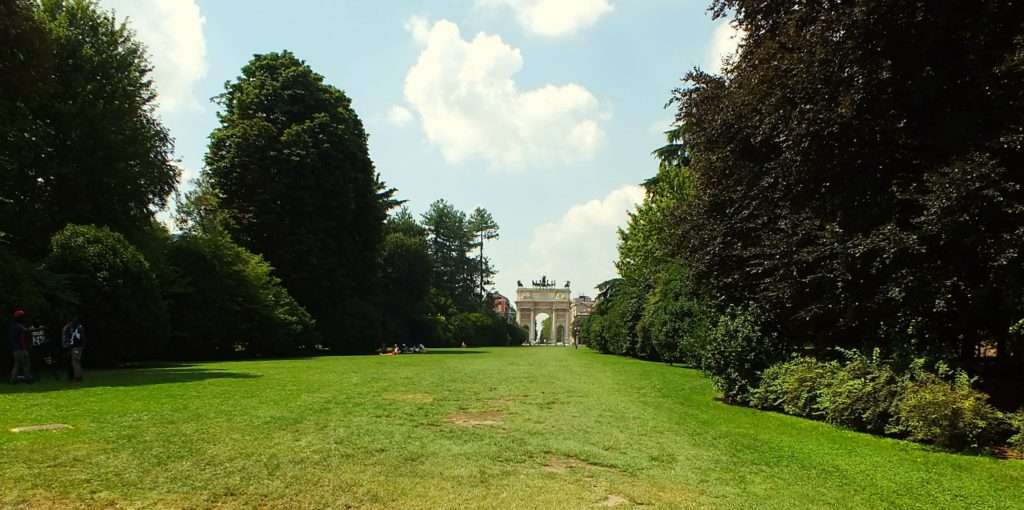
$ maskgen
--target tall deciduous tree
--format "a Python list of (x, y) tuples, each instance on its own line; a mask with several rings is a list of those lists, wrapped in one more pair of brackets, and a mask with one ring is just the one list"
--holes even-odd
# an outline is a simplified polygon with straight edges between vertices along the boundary
[(312, 313), (327, 345), (337, 352), (363, 352), (375, 346), (380, 319), (375, 303), (379, 273), (379, 250), (387, 207), (392, 206), (391, 191), (381, 186), (367, 150), (367, 136), (349, 98), (289, 51), (256, 55), (215, 101), (221, 106), (220, 125), (212, 134), (204, 172), (228, 218), (229, 229), (238, 242), (269, 260), (293, 296)]
[(1003, 363), (1020, 364), (1024, 356), (1009, 329), (1024, 313), (1024, 133), (1024, 6), (1018, 2), (928, 2), (921, 0), (859, 0), (850, 2), (718, 0), (712, 6), (719, 17), (730, 11), (738, 28), (746, 34), (739, 55), (719, 77), (697, 71), (686, 75), (691, 85), (676, 92), (679, 122), (686, 127), (684, 143), (693, 152), (694, 199), (679, 211), (680, 254), (691, 266), (693, 276), (723, 303), (757, 302), (769, 324), (797, 343), (867, 347), (881, 339), (881, 346), (911, 355), (928, 354), (970, 364), (981, 343), (997, 339)]
[(104, 224), (132, 238), (147, 231), (155, 210), (162, 208), (176, 185), (179, 171), (171, 162), (172, 140), (155, 115), (155, 94), (145, 51), (127, 26), (89, 0), (43, 0), (38, 3), (4, 2), (0, 24), (0, 177), (0, 230), (8, 233), (17, 252), (41, 257), (48, 237), (68, 223)]

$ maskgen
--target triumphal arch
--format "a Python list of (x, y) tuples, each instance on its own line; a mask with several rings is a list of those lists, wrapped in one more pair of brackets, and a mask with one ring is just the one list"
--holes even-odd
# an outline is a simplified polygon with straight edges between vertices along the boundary
[(519, 324), (529, 331), (529, 343), (537, 343), (540, 336), (536, 330), (536, 317), (541, 314), (548, 314), (552, 321), (551, 337), (550, 342), (555, 343), (568, 343), (571, 335), (571, 292), (569, 282), (565, 282), (564, 287), (557, 287), (556, 281), (548, 280), (545, 275), (540, 281), (532, 281), (532, 286), (524, 286), (522, 282), (518, 282), (516, 305)]

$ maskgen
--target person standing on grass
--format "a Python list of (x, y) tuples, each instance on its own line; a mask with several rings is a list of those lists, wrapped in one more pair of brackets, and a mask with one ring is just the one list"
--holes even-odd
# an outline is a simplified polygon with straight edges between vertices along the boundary
[(47, 330), (45, 326), (37, 324), (28, 329), (32, 338), (31, 347), (32, 351), (53, 376), (56, 380), (60, 380), (59, 371), (60, 362), (62, 351), (59, 343), (47, 335)]
[(71, 372), (70, 376), (72, 382), (82, 382), (82, 372), (81, 360), (86, 341), (85, 328), (78, 317), (74, 316), (62, 329), (62, 345), (68, 352)]
[(13, 318), (8, 331), (8, 341), (12, 354), (14, 363), (11, 371), (10, 380), (11, 384), (16, 384), (20, 381), (28, 382), (32, 381), (29, 351), (31, 339), (28, 328), (24, 324), (26, 320), (26, 314), (24, 310), (18, 309), (13, 312)]

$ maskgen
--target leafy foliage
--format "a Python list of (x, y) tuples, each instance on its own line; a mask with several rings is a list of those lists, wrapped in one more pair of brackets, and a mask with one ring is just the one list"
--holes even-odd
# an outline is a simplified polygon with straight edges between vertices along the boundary
[(452, 326), (452, 345), (460, 345), (464, 343), (468, 346), (497, 346), (520, 345), (525, 341), (525, 336), (519, 327), (506, 321), (501, 317), (493, 313), (483, 312), (471, 312), (454, 315), (451, 320)]
[(962, 370), (950, 370), (943, 364), (938, 365), (937, 373), (925, 372), (919, 363), (912, 372), (911, 379), (900, 398), (892, 430), (907, 434), (910, 439), (955, 449), (986, 447), (1005, 440), (1004, 419), (1001, 413), (989, 404), (987, 395), (973, 388), (974, 380)]
[(1009, 445), (1020, 453), (1024, 454), (1024, 408), (1010, 415), (1009, 420), (1010, 427), (1013, 434), (1008, 441)]
[[(915, 1), (800, 2), (796, 5), (743, 0), (715, 0), (713, 7), (719, 16), (731, 11), (736, 26), (746, 34), (740, 53), (719, 77), (694, 70), (685, 77), (689, 84), (674, 95), (696, 192), (676, 213), (678, 255), (689, 264), (696, 283), (722, 303), (756, 302), (786, 337), (812, 342), (821, 350), (834, 346), (869, 348), (876, 345), (911, 357), (926, 354), (971, 367), (976, 349), (985, 339), (998, 338), (1001, 364), (1020, 367), (1019, 342), (1005, 333), (1020, 316), (1023, 289), (1024, 193), (1018, 168), (1024, 163), (1022, 128), (1024, 101), (1021, 28), (1024, 16), (1019, 6), (1010, 2), (934, 5)], [(878, 343), (853, 341), (878, 337)]]
[(761, 312), (755, 308), (731, 308), (721, 315), (710, 333), (710, 337), (706, 347), (701, 354), (701, 366), (710, 377), (718, 389), (722, 391), (724, 401), (732, 403), (749, 403), (752, 390), (759, 385), (762, 371), (781, 359), (785, 351), (785, 347), (778, 333), (769, 329)]
[(670, 362), (682, 362), (695, 365), (699, 363), (700, 354), (707, 345), (710, 329), (715, 316), (705, 301), (696, 295), (695, 291), (682, 264), (667, 264), (662, 272), (654, 277), (654, 287), (644, 303), (642, 316), (636, 326), (637, 335), (646, 344), (652, 345), (659, 359)]
[(423, 338), (424, 318), (428, 310), (428, 299), (431, 287), (433, 263), (428, 248), (425, 229), (418, 225), (407, 209), (403, 209), (389, 219), (385, 228), (386, 232), (381, 250), (382, 284), (385, 343), (417, 343), (429, 341)]
[(261, 356), (283, 356), (312, 351), (317, 339), (312, 318), (287, 292), (266, 261), (236, 244), (223, 231), (204, 234), (187, 234), (176, 238), (168, 246), (167, 261), (176, 271), (176, 291), (168, 293), (172, 322), (173, 348), (169, 350), (169, 356), (179, 359), (218, 359)]
[(469, 255), (474, 245), (475, 233), (467, 215), (443, 199), (432, 203), (422, 218), (422, 223), (427, 232), (430, 252), (433, 262), (433, 279), (435, 287), (452, 299), (458, 308), (466, 310), (476, 307), (483, 296), (478, 295), (477, 263)]
[(615, 279), (603, 283), (598, 286), (600, 293), (591, 315), (584, 326), (583, 331), (588, 344), (593, 348), (605, 353), (644, 357), (656, 357), (654, 347), (636, 334), (636, 327), (641, 317), (645, 295), (643, 289), (630, 280), (624, 279)]
[(831, 375), (820, 387), (818, 406), (823, 418), (830, 423), (853, 429), (881, 433), (885, 431), (895, 413), (894, 407), (901, 397), (901, 393), (904, 389), (901, 385), (902, 378), (890, 361), (882, 358), (877, 348), (869, 358), (856, 351), (841, 351), (846, 359), (842, 364), (830, 363)]
[(290, 293), (315, 317), (325, 344), (336, 352), (365, 352), (375, 347), (381, 321), (374, 307), (379, 271), (379, 250), (387, 208), (395, 204), (389, 191), (379, 181), (367, 151), (367, 135), (347, 96), (288, 51), (257, 55), (242, 69), (242, 73), (216, 100), (221, 107), (220, 126), (212, 133), (203, 176), (215, 191), (232, 237), (273, 265)]
[(51, 241), (51, 251), (45, 262), (45, 270), (68, 276), (70, 287), (79, 298), (77, 313), (89, 329), (89, 356), (92, 363), (118, 363), (152, 358), (162, 353), (168, 334), (168, 315), (156, 278), (149, 264), (139, 251), (121, 235), (105, 227), (69, 225), (54, 235)]
[(478, 283), (477, 291), (482, 296), (486, 294), (486, 287), (492, 284), (495, 272), (489, 261), (484, 255), (484, 247), (485, 241), (499, 239), (499, 227), (490, 212), (481, 207), (476, 207), (467, 219), (468, 227), (473, 236), (476, 245), (479, 250), (477, 269)]
[(807, 417), (820, 417), (822, 413), (819, 401), (821, 389), (830, 384), (839, 368), (836, 363), (822, 363), (812, 357), (798, 357), (789, 361), (773, 365), (762, 372), (760, 385), (751, 392), (750, 404), (755, 407), (772, 410), (777, 410), (793, 415)]
[[(856, 430), (891, 434), (951, 449), (977, 449), (1001, 444), (1015, 431), (1020, 432), (1020, 412), (1006, 416), (987, 403), (988, 396), (974, 387), (974, 380), (961, 370), (951, 370), (942, 362), (932, 371), (927, 370), (923, 360), (916, 360), (907, 371), (898, 372), (891, 360), (883, 359), (877, 350), (869, 357), (855, 352), (843, 351), (843, 361), (822, 362), (810, 357), (801, 357), (769, 367), (762, 374), (760, 385), (751, 394), (750, 404), (765, 409), (773, 409), (800, 416), (811, 417)], [(1012, 447), (1020, 439), (1018, 434), (1009, 440)]]
[(6, 38), (0, 68), (0, 230), (10, 235), (14, 252), (37, 259), (45, 253), (47, 238), (68, 223), (106, 225), (135, 239), (147, 229), (156, 209), (162, 208), (176, 185), (179, 172), (171, 162), (172, 140), (155, 115), (155, 96), (144, 49), (134, 38), (128, 28), (90, 0), (44, 0), (37, 2), (5, 2), (2, 37)]

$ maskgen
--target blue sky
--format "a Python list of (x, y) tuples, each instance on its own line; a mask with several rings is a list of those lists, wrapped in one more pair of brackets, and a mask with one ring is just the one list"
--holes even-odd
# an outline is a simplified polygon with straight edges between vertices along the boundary
[(514, 297), (516, 279), (527, 281), (545, 274), (560, 281), (572, 280), (574, 292), (592, 294), (594, 285), (613, 276), (617, 227), (625, 224), (627, 210), (643, 197), (638, 184), (656, 172), (656, 163), (649, 154), (661, 143), (672, 112), (662, 108), (682, 75), (694, 66), (715, 69), (722, 56), (734, 50), (737, 38), (729, 25), (709, 18), (706, 0), (555, 0), (359, 1), (100, 0), (128, 20), (152, 54), (161, 117), (176, 141), (176, 152), (188, 180), (200, 171), (209, 133), (217, 126), (216, 106), (209, 102), (254, 54), (288, 49), (349, 95), (370, 136), (370, 153), (380, 173), (418, 215), (436, 198), (444, 198), (466, 211), (480, 205), (491, 211), (501, 227), (501, 238), (485, 247), (499, 271), (497, 289)]

